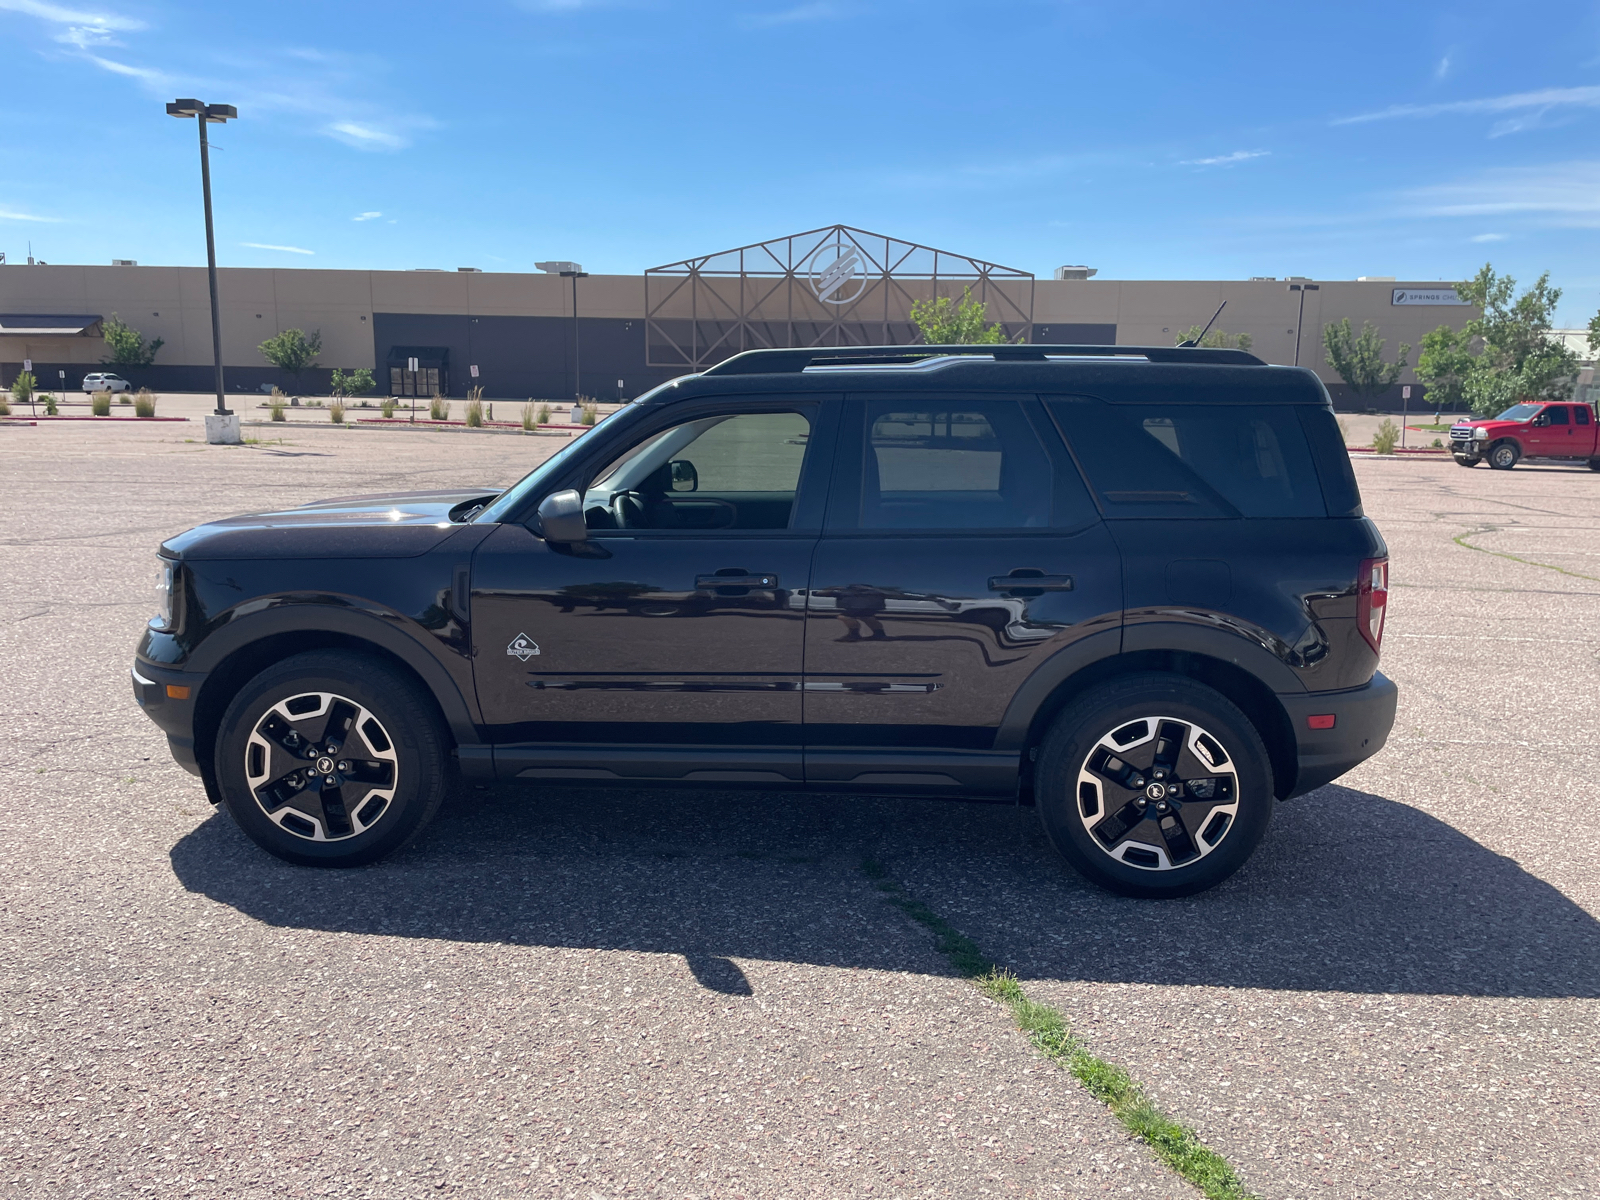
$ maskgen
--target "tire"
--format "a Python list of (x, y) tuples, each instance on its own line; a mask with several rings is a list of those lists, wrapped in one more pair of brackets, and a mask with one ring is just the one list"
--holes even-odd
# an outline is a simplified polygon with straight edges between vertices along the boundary
[(1493, 470), (1509, 470), (1515, 467), (1521, 456), (1520, 451), (1514, 442), (1501, 442), (1492, 447), (1487, 456), (1489, 464)]
[[(1152, 673), (1125, 677), (1096, 687), (1071, 704), (1057, 719), (1042, 744), (1034, 790), (1041, 822), (1055, 849), (1086, 878), (1112, 891), (1134, 897), (1171, 898), (1195, 894), (1224, 881), (1247, 861), (1267, 829), (1275, 801), (1270, 761), (1259, 732), (1238, 708), (1217, 691), (1182, 676)], [(1174, 775), (1180, 782), (1176, 796), (1159, 797), (1154, 789), (1169, 789)], [(1162, 816), (1149, 813), (1158, 804), (1170, 805)], [(1167, 770), (1166, 782), (1156, 779), (1155, 770)]]
[(1589, 469), (1593, 471), (1600, 472), (1600, 457), (1595, 457), (1588, 460)]
[[(448, 785), (449, 740), (430, 698), (409, 678), (379, 660), (348, 652), (318, 651), (293, 656), (256, 675), (229, 704), (217, 736), (214, 767), (223, 802), (242, 830), (263, 849), (289, 862), (310, 866), (350, 867), (374, 862), (398, 850), (418, 834), (436, 814)], [(356, 754), (343, 744), (356, 742)]]
[(1467, 468), (1471, 468), (1477, 465), (1479, 459), (1464, 457), (1460, 455), (1453, 455), (1455, 462), (1460, 466)]

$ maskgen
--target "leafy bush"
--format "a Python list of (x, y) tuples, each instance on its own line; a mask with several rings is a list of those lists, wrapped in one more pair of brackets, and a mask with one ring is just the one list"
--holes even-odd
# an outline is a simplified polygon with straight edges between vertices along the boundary
[(912, 322), (918, 326), (928, 344), (992, 344), (1008, 342), (1001, 324), (987, 322), (988, 304), (972, 297), (971, 286), (966, 286), (959, 302), (946, 295), (932, 300), (918, 300), (913, 303), (910, 314)]
[(53, 416), (58, 415), (57, 400), (53, 394), (47, 393), (43, 396), (46, 415)]
[(429, 408), (430, 418), (436, 421), (449, 420), (451, 406), (449, 401), (443, 394), (436, 394), (431, 398)]
[(341, 369), (335, 368), (332, 375), (330, 389), (333, 395), (343, 397), (361, 396), (373, 391), (376, 387), (372, 370), (365, 368), (357, 368), (347, 375)]
[(96, 416), (109, 416), (111, 411), (111, 398), (109, 393), (102, 391), (91, 395), (91, 415)]
[(11, 415), (11, 409), (10, 404), (3, 393), (0, 393), (0, 417)]
[(36, 378), (30, 371), (25, 371), (19, 373), (11, 386), (11, 394), (14, 401), (19, 405), (28, 404), (34, 396), (36, 388)]
[(285, 411), (285, 404), (282, 398), (276, 395), (269, 401), (270, 420), (274, 422), (283, 422), (286, 420)]
[(1386, 455), (1393, 454), (1400, 439), (1400, 428), (1389, 418), (1385, 418), (1378, 428), (1373, 441), (1375, 451), (1379, 454)]
[(344, 424), (346, 409), (342, 398), (335, 398), (329, 406), (329, 412), (331, 420), (334, 424)]

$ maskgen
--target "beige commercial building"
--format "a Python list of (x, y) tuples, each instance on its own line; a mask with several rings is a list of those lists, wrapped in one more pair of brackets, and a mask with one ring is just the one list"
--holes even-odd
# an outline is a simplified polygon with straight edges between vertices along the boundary
[[(1088, 268), (1063, 268), (1051, 279), (839, 225), (627, 275), (438, 271), (391, 271), (225, 268), (218, 272), (225, 377), (230, 391), (282, 386), (321, 391), (332, 369), (372, 368), (381, 394), (462, 394), (475, 383), (495, 398), (631, 397), (662, 381), (757, 345), (909, 344), (917, 335), (909, 311), (915, 301), (972, 290), (1009, 334), (1040, 344), (1167, 345), (1227, 303), (1214, 328), (1251, 337), (1251, 351), (1270, 363), (1300, 363), (1317, 371), (1339, 397), (1345, 389), (1324, 360), (1321, 330), (1332, 321), (1372, 322), (1388, 342), (1387, 355), (1441, 324), (1458, 325), (1474, 314), (1445, 283), (1391, 279), (1186, 281), (1120, 280), (1093, 277)], [(113, 315), (162, 345), (151, 366), (113, 368), (135, 383), (166, 391), (207, 391), (214, 385), (207, 271), (193, 267), (0, 264), (0, 385), (8, 384), (29, 360), (42, 387), (75, 387), (106, 358), (101, 323)], [(287, 379), (260, 355), (260, 342), (289, 328), (320, 332), (323, 348), (316, 367), (298, 381)]]

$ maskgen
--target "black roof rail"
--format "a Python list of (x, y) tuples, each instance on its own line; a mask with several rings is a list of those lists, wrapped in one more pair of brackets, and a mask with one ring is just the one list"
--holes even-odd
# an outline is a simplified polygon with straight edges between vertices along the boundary
[(705, 370), (703, 375), (781, 374), (802, 372), (809, 366), (833, 363), (840, 365), (866, 365), (897, 360), (909, 362), (933, 357), (954, 356), (987, 356), (996, 361), (1044, 361), (1051, 356), (1140, 358), (1151, 362), (1217, 365), (1266, 366), (1262, 359), (1239, 349), (1140, 346), (1001, 344), (963, 345), (842, 346), (751, 350), (739, 353)]

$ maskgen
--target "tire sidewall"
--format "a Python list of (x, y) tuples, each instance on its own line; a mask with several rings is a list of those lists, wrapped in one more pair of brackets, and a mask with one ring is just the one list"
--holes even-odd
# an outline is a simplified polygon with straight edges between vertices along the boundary
[[(1270, 761), (1258, 731), (1238, 708), (1215, 690), (1180, 676), (1151, 674), (1103, 684), (1069, 706), (1057, 720), (1042, 746), (1034, 788), (1041, 824), (1054, 847), (1081, 873), (1099, 885), (1126, 895), (1163, 898), (1189, 895), (1216, 885), (1239, 869), (1254, 851), (1267, 829), (1275, 803)], [(1160, 715), (1193, 721), (1221, 741), (1238, 774), (1240, 799), (1235, 819), (1221, 843), (1197, 863), (1165, 871), (1147, 870), (1121, 863), (1102, 850), (1079, 818), (1076, 783), (1081, 765), (1098, 739), (1131, 720)]]
[[(1502, 443), (1491, 450), (1488, 456), (1491, 467), (1496, 469), (1505, 470), (1512, 469), (1522, 456), (1515, 446), (1507, 443)], [(1499, 461), (1509, 456), (1506, 462)]]
[[(349, 654), (313, 653), (295, 656), (260, 673), (241, 690), (228, 707), (217, 736), (214, 769), (223, 803), (237, 824), (258, 845), (284, 860), (302, 865), (355, 866), (370, 863), (396, 851), (420, 831), (435, 813), (445, 787), (446, 752), (438, 722), (413, 684), (384, 664)], [(316, 691), (337, 693), (366, 707), (386, 729), (397, 754), (398, 785), (388, 808), (367, 832), (332, 842), (315, 842), (291, 834), (270, 820), (257, 802), (245, 776), (244, 759), (249, 737), (269, 707), (292, 696)]]

